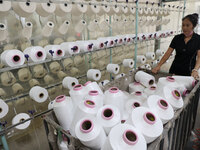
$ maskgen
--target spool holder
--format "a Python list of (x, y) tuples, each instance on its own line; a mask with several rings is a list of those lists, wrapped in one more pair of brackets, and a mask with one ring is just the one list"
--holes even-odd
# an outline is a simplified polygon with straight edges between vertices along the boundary
[(30, 55), (26, 54), (24, 55), (27, 61), (29, 60), (29, 56)]
[(7, 122), (8, 121), (1, 121), (0, 124), (0, 126), (4, 127), (5, 129)]
[[(70, 2), (74, 4), (78, 2)], [(136, 0), (135, 3), (138, 3), (138, 0)], [(4, 1), (0, 0), (0, 3)], [(129, 2), (130, 3), (128, 0), (125, 2)], [(50, 1), (49, 1), (50, 3), (52, 2)], [(151, 4), (154, 5), (154, 3)], [(27, 60), (28, 62), (28, 57)], [(0, 71), (1, 73), (1, 68)], [(33, 65), (35, 65), (34, 63)], [(69, 3), (69, 2), (68, 1), (68, 3)], [(159, 6), (159, 3), (158, 4)], [(97, 5), (98, 5), (98, 4), (97, 3)], [(185, 10), (185, 7), (184, 8)], [(46, 64), (46, 63), (45, 62), (45, 64)], [(30, 65), (31, 65), (31, 64), (30, 63)], [(47, 68), (48, 68), (48, 67), (47, 66)]]
[(51, 55), (52, 57), (54, 53), (54, 51), (53, 50), (49, 50), (49, 52)]
[[(0, 69), (0, 73), (8, 71), (17, 69), (27, 67), (27, 65), (29, 66), (33, 66), (39, 64), (47, 63), (52, 61), (52, 59), (47, 59), (41, 62), (29, 62), (29, 56), (27, 55), (25, 55), (26, 60), (30, 63), (28, 63), (20, 66), (12, 67), (7, 67)], [(107, 51), (108, 49), (105, 48), (105, 49), (99, 49), (94, 51), (84, 52), (80, 52), (82, 53), (75, 54), (72, 56), (67, 56), (67, 55), (61, 58), (53, 58), (53, 60), (55, 60), (60, 61), (67, 58), (71, 58), (77, 55), (83, 55), (89, 53), (93, 53), (104, 50), (106, 49)], [(115, 45), (111, 47), (110, 48), (124, 47), (122, 46), (124, 45)], [(147, 44), (149, 45), (142, 46), (139, 48), (145, 48), (147, 46), (152, 46), (152, 44)], [(137, 41), (136, 35), (135, 37), (132, 38), (135, 39)], [(105, 44), (107, 43), (108, 45), (108, 41), (106, 41)], [(132, 43), (135, 44), (139, 42), (134, 42), (136, 43)]]
[(36, 111), (34, 110), (28, 110), (28, 113), (32, 115), (34, 115)]

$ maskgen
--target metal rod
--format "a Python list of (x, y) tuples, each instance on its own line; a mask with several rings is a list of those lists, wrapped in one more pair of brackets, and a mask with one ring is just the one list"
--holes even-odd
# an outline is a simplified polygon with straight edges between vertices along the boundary
[(186, 6), (186, 0), (184, 0), (184, 4), (182, 17), (183, 18), (185, 14)]
[[(180, 20), (181, 19), (177, 19), (177, 35), (179, 32), (178, 33), (179, 30), (179, 24)], [(178, 18), (180, 18), (181, 14), (181, 11), (179, 11), (178, 14)], [(179, 0), (179, 5), (181, 3)]]
[[(89, 69), (91, 69), (91, 55), (92, 55), (92, 53), (88, 53), (89, 54), (89, 59), (88, 62), (86, 62), (86, 64), (88, 66), (87, 69), (89, 68)], [(90, 40), (90, 32), (89, 29), (87, 28), (87, 39)], [(89, 22), (89, 17), (87, 16), (87, 22)], [(88, 63), (89, 63), (89, 64)], [(87, 64), (88, 64), (88, 65)]]
[[(155, 40), (155, 44), (154, 51), (155, 53), (157, 49), (160, 49), (160, 40)], [(156, 26), (156, 31), (161, 31), (162, 25), (158, 25), (160, 26)], [(162, 19), (162, 16), (157, 16), (157, 20)], [(163, 0), (159, 0), (159, 2), (161, 5), (162, 6), (163, 6), (162, 1)]]
[(47, 110), (43, 112), (37, 114), (31, 117), (16, 124), (9, 126), (2, 130), (0, 127), (1, 130), (0, 131), (0, 136), (4, 135), (6, 132), (13, 128), (26, 122), (34, 119), (43, 115), (52, 111), (52, 109), (48, 110)]
[(136, 40), (135, 44), (134, 57), (134, 62), (135, 60), (134, 66), (135, 71), (137, 66), (137, 65), (136, 61), (137, 63), (137, 51), (138, 47), (137, 43), (138, 31), (138, 1), (136, 1), (136, 15), (135, 28), (135, 33), (136, 37), (135, 40)]
[[(1, 135), (1, 139), (3, 146), (4, 150), (9, 150), (9, 149), (6, 138), (5, 139), (5, 135)], [(0, 126), (0, 131), (4, 131), (2, 129), (2, 126)]]
[[(112, 29), (111, 25), (112, 19), (110, 15), (109, 18), (109, 35), (112, 36)], [(110, 48), (110, 63), (112, 63), (112, 48)], [(112, 73), (110, 73), (110, 82), (112, 79)]]
[[(71, 1), (59, 0), (54, 0), (51, 2), (56, 3), (60, 3), (75, 4), (79, 4), (94, 5), (98, 5), (102, 6), (102, 3), (96, 3), (98, 4), (91, 2), (80, 2), (72, 0)], [(48, 0), (41, 0), (43, 1), (37, 0), (31, 0), (31, 2), (43, 3), (47, 3), (50, 1)], [(113, 1), (109, 0), (107, 0), (105, 1), (109, 3), (109, 5), (114, 6), (115, 4), (110, 3)], [(120, 1), (117, 1), (118, 4), (127, 4), (127, 2)], [(27, 2), (27, 0), (14, 0), (17, 2)], [(145, 2), (139, 2), (139, 4), (145, 4)], [(132, 2), (130, 1), (128, 2), (129, 4), (134, 3), (134, 1)], [(9, 1), (14, 1), (12, 0), (6, 0)], [(154, 3), (157, 4), (159, 3)]]

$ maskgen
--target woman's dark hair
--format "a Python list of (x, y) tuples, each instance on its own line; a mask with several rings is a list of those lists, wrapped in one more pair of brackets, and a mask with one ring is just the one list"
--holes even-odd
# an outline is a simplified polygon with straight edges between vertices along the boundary
[(186, 19), (187, 19), (192, 23), (194, 28), (197, 26), (198, 22), (198, 17), (199, 17), (197, 13), (193, 13), (195, 14), (191, 14), (186, 16), (182, 19), (182, 21)]

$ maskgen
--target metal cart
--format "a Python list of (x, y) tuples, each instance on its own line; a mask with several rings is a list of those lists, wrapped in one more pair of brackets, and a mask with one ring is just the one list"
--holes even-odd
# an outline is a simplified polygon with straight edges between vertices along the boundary
[[(184, 98), (184, 104), (183, 108), (180, 109), (175, 112), (174, 118), (164, 125), (164, 129), (162, 135), (153, 142), (149, 144), (148, 145), (148, 150), (182, 150), (187, 142), (189, 138), (194, 127), (196, 116), (199, 98), (199, 81), (187, 97)], [(43, 116), (44, 120), (44, 124), (46, 129), (46, 133), (48, 137), (49, 141), (50, 148), (54, 150), (58, 148), (59, 147), (56, 147), (58, 139), (65, 137), (68, 144), (68, 146), (69, 150), (88, 150), (90, 149), (82, 145), (78, 139), (76, 139), (70, 135), (67, 131), (64, 131), (62, 127), (58, 125), (57, 121), (53, 112), (53, 111)], [(108, 89), (108, 88), (112, 86), (116, 86), (125, 91), (128, 89), (128, 84), (133, 81), (134, 77), (134, 73), (130, 72), (129, 74), (124, 77), (110, 83), (104, 87), (104, 91)], [(164, 73), (160, 73), (154, 76), (157, 80), (159, 77), (168, 76), (169, 74)], [(54, 135), (54, 142), (51, 140)]]

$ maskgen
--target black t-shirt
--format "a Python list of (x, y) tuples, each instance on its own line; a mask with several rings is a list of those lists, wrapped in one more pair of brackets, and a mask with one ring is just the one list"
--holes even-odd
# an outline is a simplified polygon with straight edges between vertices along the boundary
[(180, 34), (175, 36), (172, 41), (170, 45), (170, 47), (176, 50), (176, 55), (171, 67), (169, 71), (169, 73), (179, 75), (190, 76), (191, 74), (192, 69), (194, 69), (196, 62), (197, 51), (200, 50), (200, 35), (194, 33), (191, 39), (185, 44), (184, 38), (184, 34)]

